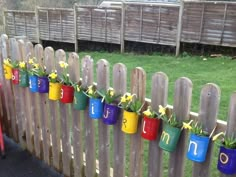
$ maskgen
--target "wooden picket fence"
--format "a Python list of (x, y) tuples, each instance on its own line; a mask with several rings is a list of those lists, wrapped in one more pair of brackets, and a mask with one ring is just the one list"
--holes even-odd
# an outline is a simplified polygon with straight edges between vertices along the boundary
[[(69, 73), (72, 80), (77, 81), (81, 80), (83, 86), (90, 86), (96, 81), (98, 89), (106, 89), (110, 86), (114, 88), (117, 93), (122, 94), (128, 92), (127, 87), (127, 77), (131, 77), (130, 82), (130, 92), (137, 94), (138, 98), (157, 109), (159, 105), (167, 106), (168, 88), (168, 78), (166, 74), (162, 72), (155, 73), (152, 77), (152, 83), (151, 100), (145, 98), (146, 88), (146, 72), (140, 67), (135, 67), (128, 76), (127, 69), (125, 65), (121, 63), (114, 64), (111, 75), (109, 62), (104, 59), (97, 61), (95, 69), (93, 60), (90, 56), (86, 56), (80, 59), (76, 53), (70, 53), (68, 57), (62, 49), (55, 51), (50, 47), (44, 48), (39, 44), (33, 46), (31, 42), (18, 41), (3, 34), (0, 41), (1, 46), (0, 55), (1, 59), (0, 76), (0, 82), (2, 83), (1, 98), (2, 117), (4, 122), (5, 133), (33, 154), (66, 176), (83, 177), (81, 176), (92, 177), (97, 175), (101, 177), (123, 177), (127, 176), (132, 177), (159, 177), (163, 176), (176, 177), (180, 177), (184, 176), (186, 157), (186, 144), (188, 135), (186, 131), (183, 131), (177, 149), (166, 158), (167, 155), (158, 147), (159, 135), (156, 141), (144, 141), (141, 137), (141, 124), (142, 120), (140, 116), (138, 131), (135, 135), (125, 135), (121, 130), (121, 116), (116, 125), (112, 126), (108, 126), (99, 120), (92, 120), (88, 115), (88, 109), (81, 111), (74, 110), (70, 104), (64, 104), (58, 101), (50, 101), (47, 94), (31, 93), (28, 88), (24, 88), (12, 84), (10, 80), (5, 80), (3, 74), (2, 63), (3, 59), (9, 57), (13, 60), (21, 60), (28, 61), (29, 58), (36, 57), (38, 61), (44, 63), (47, 67), (48, 73), (53, 69), (61, 70), (58, 67), (58, 61), (64, 61), (68, 60), (69, 66)], [(178, 120), (196, 119), (203, 124), (204, 129), (210, 133), (217, 124), (216, 132), (225, 131), (230, 135), (236, 132), (236, 91), (232, 94), (229, 107), (228, 124), (223, 121), (217, 120), (218, 110), (220, 99), (220, 89), (217, 85), (210, 83), (203, 86), (201, 93), (199, 110), (198, 114), (190, 112), (192, 93), (192, 82), (188, 78), (182, 77), (175, 82), (174, 101), (173, 110)], [(212, 171), (212, 159), (214, 159), (213, 151), (214, 143), (210, 143), (206, 161), (203, 163), (192, 163), (192, 177), (209, 177), (211, 172), (213, 176), (226, 176), (215, 171)], [(166, 167), (162, 165), (168, 163)], [(94, 81), (94, 72), (96, 76)]]

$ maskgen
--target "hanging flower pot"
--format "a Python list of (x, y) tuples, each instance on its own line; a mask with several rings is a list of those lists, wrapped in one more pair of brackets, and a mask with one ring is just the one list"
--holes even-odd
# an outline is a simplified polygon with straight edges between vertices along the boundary
[(10, 80), (12, 79), (12, 68), (9, 66), (5, 64), (3, 64), (4, 72), (5, 79)]
[(34, 75), (30, 75), (29, 78), (29, 85), (30, 91), (34, 93), (37, 92), (38, 92), (38, 76)]
[(22, 87), (28, 87), (29, 85), (29, 81), (28, 72), (26, 71), (20, 71), (19, 76), (19, 85)]
[(219, 154), (218, 159), (218, 163), (217, 167), (219, 171), (225, 174), (230, 175), (236, 174), (236, 149), (229, 149), (223, 146), (222, 147), (221, 145)]
[(61, 90), (61, 102), (64, 103), (71, 103), (73, 102), (74, 94), (74, 88), (71, 86), (66, 85), (62, 85)]
[(117, 105), (109, 104), (105, 103), (103, 114), (102, 120), (103, 118), (103, 123), (108, 125), (112, 125), (116, 123), (118, 119), (119, 113), (119, 109), (120, 111), (119, 107), (115, 106)]
[(157, 137), (158, 132), (160, 125), (160, 121), (161, 123), (160, 119), (156, 118), (150, 118), (146, 116), (144, 116), (142, 124), (142, 131), (141, 135), (144, 139), (151, 140), (155, 140)]
[(12, 83), (18, 85), (19, 83), (19, 69), (15, 68), (12, 68)]
[(57, 101), (55, 100), (60, 100), (61, 96), (61, 89), (62, 85), (61, 84), (56, 82), (57, 83), (54, 83), (50, 82), (49, 85), (49, 99), (52, 100)]
[(190, 135), (187, 156), (188, 159), (197, 162), (203, 162), (205, 161), (208, 148), (210, 138), (207, 136), (201, 136), (191, 133)]
[(176, 148), (177, 143), (178, 143), (181, 132), (181, 129), (179, 128), (170, 126), (168, 123), (165, 123), (164, 126), (161, 136), (159, 144), (159, 147), (169, 152), (173, 152)]
[(49, 82), (48, 77), (44, 76), (42, 77), (38, 77), (38, 92), (41, 93), (48, 93), (49, 89)]
[(85, 110), (87, 106), (88, 98), (84, 93), (83, 91), (75, 91), (74, 94), (74, 109), (79, 110)]
[(90, 98), (89, 101), (89, 117), (93, 119), (98, 119), (102, 118), (103, 112), (103, 104), (101, 100), (102, 99), (96, 98)]
[(138, 114), (135, 112), (129, 112), (125, 110), (123, 112), (122, 127), (122, 131), (129, 134), (133, 134), (137, 132), (138, 122)]

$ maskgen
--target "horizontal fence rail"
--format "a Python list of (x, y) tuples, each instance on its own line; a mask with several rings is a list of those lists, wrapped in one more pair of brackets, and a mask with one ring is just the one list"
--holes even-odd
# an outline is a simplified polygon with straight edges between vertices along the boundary
[(179, 54), (179, 46), (180, 42), (205, 44), (212, 45), (236, 47), (236, 18), (235, 14), (236, 6), (236, 2), (206, 2), (184, 1), (179, 4), (161, 3), (124, 3), (119, 7), (80, 6), (75, 3), (74, 9), (64, 8), (46, 8), (38, 7), (35, 12), (23, 11), (15, 11), (9, 10), (5, 11), (5, 26), (6, 32), (10, 37), (21, 36), (27, 36), (30, 41), (37, 42), (44, 40), (72, 43), (75, 43), (75, 50), (78, 51), (78, 40), (99, 42), (116, 44), (120, 44), (122, 53), (124, 50), (124, 45), (125, 41), (141, 42), (146, 43), (176, 46), (176, 54)]
[[(129, 75), (126, 67), (123, 63), (118, 63), (113, 66), (111, 72), (109, 63), (104, 59), (99, 60), (95, 65), (91, 56), (85, 56), (81, 59), (75, 52), (71, 53), (67, 56), (64, 50), (60, 49), (56, 51), (51, 47), (44, 48), (39, 43), (33, 47), (31, 42), (18, 41), (14, 38), (9, 38), (3, 34), (0, 41), (1, 46), (0, 55), (1, 66), (0, 82), (2, 83), (1, 94), (1, 110), (3, 117), (5, 133), (32, 153), (37, 157), (43, 160), (49, 165), (61, 172), (66, 176), (73, 176), (80, 177), (85, 176), (92, 177), (98, 174), (103, 177), (120, 177), (131, 176), (129, 177), (158, 176), (181, 177), (185, 175), (184, 173), (190, 169), (190, 160), (185, 166), (188, 135), (186, 130), (182, 131), (176, 150), (168, 155), (157, 145), (161, 139), (161, 132), (159, 132), (157, 138), (153, 141), (144, 140), (141, 136), (144, 120), (140, 114), (138, 121), (137, 134), (126, 134), (120, 130), (124, 123), (121, 110), (118, 120), (116, 124), (112, 126), (105, 125), (101, 119), (95, 120), (90, 118), (89, 113), (91, 110), (86, 105), (86, 109), (81, 111), (74, 109), (74, 104), (65, 104), (59, 101), (53, 101), (48, 99), (48, 93), (32, 93), (29, 89), (13, 84), (11, 80), (6, 80), (4, 76), (3, 60), (11, 56), (12, 60), (24, 61), (26, 62), (35, 57), (39, 63), (44, 64), (48, 73), (56, 69), (59, 75), (63, 73), (59, 65), (59, 61), (67, 61), (69, 65), (68, 73), (70, 74), (70, 79), (74, 82), (81, 82), (83, 87), (87, 87), (91, 85), (95, 82), (98, 89), (107, 89), (113, 87), (115, 92), (122, 95), (127, 92), (134, 94), (144, 103), (145, 102), (144, 110), (147, 105), (151, 105), (156, 112), (159, 105), (168, 106), (176, 116), (177, 120), (183, 120), (194, 119), (201, 123), (205, 131), (210, 132), (216, 128), (215, 133), (227, 131), (227, 136), (234, 135), (236, 124), (235, 116), (236, 104), (235, 99), (236, 93), (233, 93), (230, 102), (228, 119), (228, 123), (217, 120), (219, 103), (220, 103), (220, 89), (217, 85), (210, 83), (203, 86), (200, 97), (199, 113), (190, 113), (193, 86), (191, 80), (185, 77), (181, 77), (175, 82), (174, 99), (174, 103), (173, 107), (167, 105), (168, 91), (168, 76), (162, 72), (156, 72), (152, 77), (151, 99), (145, 99), (146, 93), (146, 72), (140, 67), (134, 68)], [(219, 172), (213, 170), (215, 165), (216, 157), (213, 153), (214, 142), (210, 142), (205, 163), (200, 163), (192, 162), (193, 167), (192, 176), (219, 176)], [(130, 84), (131, 89), (127, 91), (127, 77), (131, 77)]]

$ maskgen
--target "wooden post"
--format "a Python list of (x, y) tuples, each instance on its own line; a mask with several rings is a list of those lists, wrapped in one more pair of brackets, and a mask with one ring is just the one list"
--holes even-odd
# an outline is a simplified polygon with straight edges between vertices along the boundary
[(178, 25), (177, 29), (176, 44), (176, 56), (178, 56), (180, 51), (181, 36), (182, 30), (182, 22), (183, 18), (184, 4), (184, 0), (180, 0), (179, 15)]
[(120, 33), (120, 37), (121, 53), (124, 53), (125, 48), (124, 44), (125, 46), (125, 14), (126, 6), (124, 2), (122, 0), (121, 17), (121, 26)]
[[(200, 108), (199, 112), (198, 121), (203, 127), (203, 130), (211, 134), (211, 133), (215, 127), (218, 114), (218, 111), (220, 99), (220, 90), (218, 86), (214, 84), (206, 84), (203, 88), (201, 92), (200, 104)], [(193, 168), (192, 175), (193, 177), (206, 176), (210, 176), (210, 167), (214, 144), (210, 141), (207, 153), (206, 161), (202, 163), (193, 163)]]
[[(166, 74), (161, 72), (157, 73), (155, 73), (152, 77), (152, 86), (151, 105), (152, 109), (158, 112), (159, 105), (162, 105), (164, 108), (167, 104), (168, 88), (168, 78)], [(162, 177), (163, 175), (162, 159), (163, 155), (162, 150), (159, 148), (158, 143), (159, 142), (161, 133), (160, 132), (156, 140), (154, 141), (150, 141), (149, 145), (149, 149), (148, 158), (149, 156), (148, 165), (148, 177), (156, 177), (154, 176)]]
[(43, 44), (42, 43), (42, 42), (40, 38), (40, 32), (39, 17), (39, 10), (38, 6), (36, 7), (35, 8), (35, 12), (36, 26), (36, 31), (37, 43)]
[[(140, 116), (139, 115), (138, 127), (137, 131), (135, 134), (129, 135), (130, 137), (130, 173), (130, 177), (142, 177), (143, 175), (142, 163), (143, 161), (143, 140), (144, 139), (140, 138), (141, 130), (141, 124), (142, 120)], [(145, 71), (141, 68), (140, 67), (136, 67), (136, 68), (132, 70), (131, 77), (131, 92), (132, 94), (136, 94), (138, 99), (144, 104), (146, 92), (146, 75)]]
[[(233, 95), (232, 93), (229, 106), (228, 115), (227, 125), (226, 132), (226, 137), (231, 138), (233, 135), (233, 138), (236, 138), (236, 92), (233, 92)], [(227, 175), (220, 173), (220, 177), (234, 177), (236, 176), (235, 174), (233, 175)]]
[[(174, 105), (173, 112), (176, 116), (176, 120), (182, 121), (187, 120), (189, 116), (191, 104), (192, 88), (192, 81), (187, 78), (183, 77), (179, 79), (178, 79), (175, 84)], [(187, 137), (187, 133), (184, 129), (181, 134), (180, 139), (177, 145), (177, 149), (173, 152), (171, 153), (169, 161), (169, 177), (183, 177), (184, 170), (185, 152), (185, 148)]]
[(225, 23), (227, 16), (227, 14), (228, 4), (225, 4), (224, 15), (223, 19), (222, 30), (220, 40), (220, 45), (222, 45), (223, 38), (225, 27)]
[[(114, 146), (113, 157), (114, 155), (113, 170), (113, 177), (125, 177), (125, 134), (123, 133), (121, 133), (122, 119), (122, 112), (121, 110), (120, 115), (116, 126), (114, 126), (114, 140), (113, 142)], [(121, 63), (120, 63), (113, 65), (113, 87), (117, 94), (118, 94), (122, 95), (126, 93), (127, 87), (127, 69), (125, 65)]]
[[(109, 156), (110, 152), (110, 143), (109, 130), (109, 126), (105, 125), (102, 120), (99, 120), (98, 124), (99, 140), (99, 176), (106, 177), (110, 177), (110, 160)], [(109, 64), (106, 60), (102, 59), (97, 62), (97, 89), (100, 90), (107, 90), (109, 87)]]
[(78, 14), (77, 8), (77, 4), (74, 4), (74, 38), (75, 44), (74, 42), (75, 48), (75, 52), (78, 53), (78, 33), (77, 18), (77, 12)]

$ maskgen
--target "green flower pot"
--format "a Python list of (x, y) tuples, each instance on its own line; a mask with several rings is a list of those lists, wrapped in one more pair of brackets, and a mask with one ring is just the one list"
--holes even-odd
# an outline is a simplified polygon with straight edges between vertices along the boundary
[(177, 143), (178, 143), (181, 132), (181, 129), (179, 128), (173, 127), (168, 124), (165, 123), (164, 126), (161, 136), (159, 144), (159, 147), (166, 151), (171, 152), (173, 152), (176, 148)]
[(19, 85), (22, 87), (28, 87), (29, 85), (29, 79), (28, 72), (26, 71), (20, 71), (19, 77), (20, 77), (19, 81)]
[(74, 109), (79, 110), (85, 110), (87, 106), (88, 101), (88, 97), (84, 94), (85, 93), (81, 91), (79, 92), (75, 91), (74, 94)]

